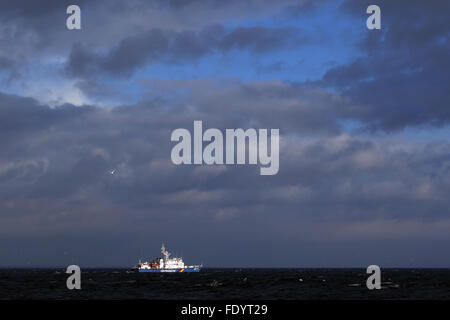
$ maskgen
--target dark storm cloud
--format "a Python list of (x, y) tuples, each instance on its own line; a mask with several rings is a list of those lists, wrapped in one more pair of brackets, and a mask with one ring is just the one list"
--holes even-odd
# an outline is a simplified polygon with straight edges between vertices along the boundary
[[(45, 15), (53, 13), (53, 11), (59, 8), (66, 8), (71, 4), (67, 1), (62, 1), (44, 0), (36, 1), (18, 0), (16, 1), (1, 1), (1, 10), (0, 15), (5, 16), (9, 18), (13, 18), (18, 17), (28, 19), (28, 18), (41, 17)], [(76, 1), (79, 3), (83, 3), (85, 1)]]
[[(120, 238), (129, 243), (137, 239), (160, 242), (170, 225), (172, 244), (182, 247), (186, 238), (207, 240), (217, 248), (232, 235), (236, 245), (241, 241), (249, 249), (248, 236), (268, 245), (276, 243), (319, 243), (324, 239), (340, 242), (354, 240), (411, 238), (446, 235), (450, 229), (448, 194), (450, 190), (450, 145), (446, 142), (435, 143), (351, 136), (341, 132), (335, 116), (322, 117), (346, 105), (338, 96), (313, 87), (278, 82), (220, 83), (205, 80), (150, 82), (153, 94), (138, 104), (111, 108), (63, 106), (51, 108), (32, 99), (0, 94), (1, 130), (0, 192), (1, 234), (8, 239), (55, 237), (75, 237), (78, 244), (62, 246), (79, 252), (78, 263), (132, 264), (139, 244), (131, 245), (130, 257), (125, 255), (112, 259), (107, 253), (89, 257), (87, 248), (100, 249), (102, 243), (95, 240), (99, 235), (110, 243)], [(205, 128), (263, 127), (272, 128), (281, 125), (280, 172), (271, 178), (260, 176), (255, 166), (175, 166), (170, 161), (170, 131), (181, 127), (191, 129), (194, 120), (202, 119)], [(181, 87), (191, 93), (188, 98), (174, 95), (168, 100), (164, 90), (181, 93)], [(40, 251), (47, 260), (61, 263), (65, 258), (46, 254)], [(230, 265), (211, 252), (210, 263)]]
[(284, 45), (290, 40), (294, 41), (300, 32), (298, 29), (286, 27), (282, 28), (247, 27), (238, 27), (223, 38), (220, 44), (220, 47), (225, 50), (229, 50), (234, 48), (241, 49), (248, 49), (253, 52), (262, 52), (269, 51)]
[(261, 53), (278, 49), (294, 42), (307, 41), (300, 36), (300, 30), (293, 28), (240, 27), (230, 31), (219, 25), (212, 25), (197, 32), (193, 31), (182, 31), (178, 32), (156, 29), (124, 39), (115, 47), (105, 54), (97, 54), (78, 44), (73, 47), (66, 66), (66, 72), (71, 76), (77, 77), (94, 75), (100, 72), (105, 72), (116, 75), (128, 76), (138, 68), (145, 64), (154, 62), (175, 63), (190, 61), (200, 58), (209, 53), (217, 53), (226, 52), (234, 49), (247, 50), (253, 53)]
[[(347, 115), (360, 120), (369, 128), (389, 130), (400, 129), (408, 126), (425, 125), (441, 126), (450, 123), (450, 92), (447, 87), (450, 82), (450, 40), (450, 27), (446, 13), (450, 11), (450, 4), (445, 1), (426, 2), (422, 1), (387, 1), (378, 3), (382, 13), (382, 30), (369, 31), (359, 45), (364, 55), (346, 65), (338, 66), (330, 69), (323, 78), (325, 84), (341, 89), (346, 97), (350, 98), (353, 104), (358, 106)], [(347, 11), (360, 17), (369, 2), (348, 1), (342, 7)]]
[[(364, 255), (370, 261), (388, 261), (384, 251), (398, 245), (391, 253), (398, 256), (397, 264), (405, 265), (411, 257), (448, 265), (448, 257), (444, 255), (426, 256), (426, 248), (443, 247), (449, 240), (450, 143), (421, 141), (398, 136), (393, 129), (422, 124), (444, 125), (450, 120), (448, 105), (448, 27), (443, 21), (448, 8), (445, 2), (382, 2), (382, 31), (367, 31), (367, 36), (357, 44), (364, 54), (347, 64), (331, 68), (319, 82), (289, 83), (281, 81), (215, 81), (209, 80), (147, 81), (151, 93), (138, 103), (114, 107), (62, 105), (51, 107), (30, 98), (0, 92), (0, 239), (2, 262), (58, 264), (69, 262), (83, 265), (131, 265), (143, 249), (168, 238), (174, 246), (198, 255), (198, 259), (209, 258), (208, 266), (269, 265), (268, 258), (278, 261), (274, 265), (330, 265), (331, 250), (336, 253), (331, 262), (345, 266), (362, 261), (354, 252)], [(46, 1), (34, 11), (37, 1), (24, 8), (17, 10), (10, 1), (0, 11), (5, 27), (0, 30), (0, 68), (7, 69), (31, 57), (67, 57), (66, 73), (78, 78), (74, 85), (95, 98), (114, 93), (94, 76), (99, 73), (127, 76), (148, 63), (160, 62), (173, 64), (194, 61), (209, 54), (242, 50), (255, 54), (289, 46), (292, 41), (306, 41), (299, 30), (288, 28), (240, 27), (230, 28), (212, 24), (228, 19), (264, 16), (280, 9), (280, 1), (208, 1), (110, 2), (100, 10), (90, 1), (83, 9), (97, 25), (84, 25), (86, 32), (68, 37), (64, 26), (65, 10), (51, 7), (54, 2)], [(170, 133), (178, 127), (192, 129), (193, 120), (203, 120), (204, 128), (281, 128), (280, 171), (276, 176), (261, 177), (257, 166), (174, 166), (170, 159)], [(342, 129), (341, 120), (358, 119), (367, 128), (391, 130), (389, 136), (349, 134)], [(365, 28), (365, 6), (353, 2), (342, 7), (345, 12), (356, 13)], [(312, 6), (286, 1), (283, 5), (309, 10)], [(424, 250), (402, 255), (411, 244)], [(71, 248), (70, 259), (60, 255)], [(419, 19), (404, 19), (403, 14)], [(317, 250), (322, 250), (322, 256), (317, 259)], [(64, 28), (56, 28), (58, 20)]]
[(5, 75), (5, 79), (9, 81), (19, 78), (20, 78), (20, 72), (18, 71), (19, 65), (19, 61), (12, 59), (8, 57), (1, 57), (0, 55), (0, 72), (1, 72)]
[(34, 99), (0, 93), (0, 127), (1, 139), (6, 143), (13, 136), (32, 133), (50, 127), (54, 124), (71, 118), (89, 111), (89, 108), (74, 108), (69, 105), (64, 105), (54, 110), (50, 109), (46, 106), (41, 105)]
[[(109, 1), (92, 1), (80, 0), (75, 2), (46, 0), (42, 1), (20, 1), (1, 1), (0, 6), (0, 16), (2, 23), (0, 30), (0, 53), (10, 56), (16, 56), (20, 55), (28, 59), (39, 51), (46, 55), (65, 55), (74, 43), (80, 43), (91, 48), (104, 50), (115, 46), (121, 41), (139, 32), (160, 29), (173, 31), (192, 30), (199, 30), (205, 26), (239, 18), (264, 16), (280, 10), (285, 6), (297, 2), (292, 0), (278, 1), (274, 3), (270, 1), (186, 1), (180, 2), (131, 0), (126, 2), (117, 0)], [(80, 5), (82, 12), (82, 32), (70, 34), (66, 28), (67, 7), (73, 4)]]
[[(186, 102), (191, 108), (173, 108), (173, 104), (162, 99), (109, 109), (66, 105), (54, 108), (39, 105), (32, 99), (1, 95), (1, 109), (7, 121), (1, 126), (11, 142), (1, 144), (3, 156), (0, 165), (0, 189), (2, 212), (2, 232), (35, 234), (65, 230), (78, 233), (97, 228), (110, 231), (119, 225), (122, 233), (138, 233), (153, 230), (155, 221), (170, 223), (175, 229), (187, 223), (196, 227), (182, 232), (181, 236), (214, 227), (218, 223), (236, 223), (268, 233), (272, 237), (277, 235), (269, 227), (271, 220), (278, 229), (285, 221), (289, 225), (320, 224), (323, 231), (335, 224), (358, 221), (382, 237), (385, 231), (371, 224), (374, 220), (388, 228), (393, 221), (414, 221), (416, 230), (421, 230), (420, 221), (445, 221), (449, 206), (446, 195), (449, 191), (450, 171), (448, 164), (449, 143), (416, 143), (349, 136), (345, 134), (317, 137), (297, 136), (306, 129), (282, 128), (280, 173), (269, 179), (260, 176), (256, 167), (214, 166), (174, 166), (170, 159), (170, 133), (175, 127), (191, 128), (194, 119), (203, 119), (205, 127), (249, 127), (257, 123), (270, 126), (283, 118), (296, 117), (289, 108), (280, 108), (268, 116), (264, 108), (237, 116), (234, 111), (206, 110), (206, 102), (195, 96)], [(223, 91), (223, 86), (208, 86), (209, 97), (229, 101), (230, 106), (248, 106), (249, 98), (269, 107), (274, 96), (267, 85), (248, 84), (241, 89), (233, 88)], [(271, 90), (298, 100), (288, 89), (274, 83)], [(284, 232), (298, 240), (297, 230), (285, 228)], [(312, 239), (314, 235), (305, 231), (302, 236)], [(240, 90), (251, 93), (247, 96), (235, 93)], [(7, 107), (13, 103), (17, 110)], [(318, 106), (305, 104), (303, 108)]]
[(103, 100), (107, 98), (122, 98), (127, 97), (125, 93), (121, 91), (117, 90), (106, 85), (100, 81), (96, 81), (91, 79), (87, 79), (85, 80), (80, 80), (75, 83), (75, 87), (82, 91), (84, 95), (90, 98), (94, 99), (94, 101), (99, 100)]
[(2, 70), (9, 69), (15, 66), (15, 61), (9, 58), (5, 57), (0, 57), (0, 70)]

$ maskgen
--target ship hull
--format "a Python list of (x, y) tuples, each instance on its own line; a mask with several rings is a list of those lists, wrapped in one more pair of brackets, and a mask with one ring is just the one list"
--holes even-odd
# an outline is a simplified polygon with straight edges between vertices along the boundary
[(147, 272), (156, 273), (171, 273), (190, 272), (198, 272), (202, 269), (200, 267), (197, 267), (193, 268), (187, 268), (169, 269), (138, 269), (138, 272), (141, 273), (149, 273)]

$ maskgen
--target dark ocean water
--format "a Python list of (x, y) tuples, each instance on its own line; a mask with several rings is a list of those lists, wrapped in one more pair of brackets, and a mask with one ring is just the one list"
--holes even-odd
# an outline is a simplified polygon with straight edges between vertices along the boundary
[(15, 299), (43, 299), (47, 300), (62, 299), (185, 299), (193, 300), (228, 299), (281, 299), (285, 300), (312, 299), (450, 299), (450, 269), (381, 269), (382, 290), (368, 290), (365, 283), (368, 276), (363, 269), (204, 269), (199, 273), (169, 274), (137, 273), (124, 269), (82, 269), (81, 280), (81, 290), (67, 290), (66, 281), (68, 276), (63, 269), (2, 269), (0, 273), (0, 300)]

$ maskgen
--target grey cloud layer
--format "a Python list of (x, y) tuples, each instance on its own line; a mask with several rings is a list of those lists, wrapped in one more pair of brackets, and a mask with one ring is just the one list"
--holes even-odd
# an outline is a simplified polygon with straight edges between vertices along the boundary
[[(367, 228), (374, 223), (371, 235), (386, 236), (379, 224), (387, 226), (395, 222), (414, 223), (417, 231), (427, 234), (427, 224), (437, 221), (447, 224), (450, 169), (448, 159), (450, 148), (449, 143), (423, 143), (351, 136), (344, 134), (319, 137), (298, 137), (294, 130), (282, 132), (280, 174), (269, 179), (260, 179), (256, 167), (186, 166), (174, 166), (170, 160), (170, 131), (179, 127), (191, 128), (193, 119), (202, 119), (205, 126), (222, 128), (220, 124), (238, 123), (233, 112), (211, 113), (196, 102), (190, 101), (194, 108), (180, 108), (176, 112), (167, 105), (149, 102), (136, 105), (110, 109), (64, 106), (52, 109), (45, 106), (39, 106), (31, 99), (2, 95), (2, 107), (13, 101), (16, 107), (8, 112), (8, 123), (15, 124), (14, 136), (7, 126), (1, 126), (2, 136), (8, 138), (3, 144), (0, 178), (3, 234), (35, 234), (61, 232), (84, 232), (97, 229), (110, 232), (119, 226), (122, 233), (142, 232), (146, 229), (153, 230), (155, 221), (177, 225), (185, 222), (196, 226), (181, 233), (180, 238), (196, 230), (212, 228), (222, 221), (244, 225), (273, 234), (269, 227), (271, 221), (280, 228), (280, 221), (319, 226), (324, 230), (343, 223), (364, 223)], [(260, 115), (256, 111), (240, 123), (244, 129), (256, 122), (271, 124), (262, 110)], [(305, 233), (300, 236), (287, 227), (286, 231), (294, 239), (306, 238), (318, 240), (313, 234)], [(237, 97), (232, 91), (229, 95), (219, 90), (217, 96), (231, 100)], [(271, 97), (255, 91), (251, 96), (262, 101)], [(345, 238), (364, 238), (365, 235), (348, 233)], [(238, 237), (244, 237), (245, 229), (234, 231)], [(337, 233), (334, 237), (341, 240), (344, 235)], [(116, 169), (115, 175), (110, 174), (110, 169)], [(231, 105), (238, 105), (244, 101), (236, 101)], [(443, 237), (448, 229), (441, 230)]]
[[(80, 43), (84, 46), (97, 50), (107, 50), (115, 46), (121, 41), (134, 36), (144, 35), (152, 29), (167, 30), (171, 32), (182, 32), (187, 29), (197, 31), (209, 25), (250, 17), (265, 16), (299, 1), (287, 0), (274, 2), (268, 1), (185, 1), (180, 2), (132, 0), (124, 2), (119, 0), (109, 1), (89, 1), (81, 0), (75, 2), (82, 7), (83, 33), (70, 33), (65, 29), (66, 9), (72, 2), (47, 0), (43, 1), (29, 1), (22, 0), (13, 2), (3, 1), (0, 5), (0, 58), (15, 56), (13, 60), (23, 63), (39, 55), (43, 59), (58, 56), (66, 56), (74, 44)], [(306, 3), (311, 1), (306, 0), (299, 3)]]
[(90, 76), (104, 72), (116, 75), (129, 76), (138, 68), (146, 64), (155, 62), (174, 63), (187, 62), (198, 59), (210, 53), (225, 52), (235, 49), (246, 50), (255, 53), (261, 53), (288, 45), (293, 45), (305, 40), (300, 37), (301, 32), (295, 28), (288, 28), (240, 27), (227, 32), (221, 25), (214, 25), (204, 28), (198, 32), (192, 31), (177, 32), (166, 30), (155, 29), (123, 40), (106, 54), (96, 54), (79, 45), (73, 46), (65, 71), (71, 76)]

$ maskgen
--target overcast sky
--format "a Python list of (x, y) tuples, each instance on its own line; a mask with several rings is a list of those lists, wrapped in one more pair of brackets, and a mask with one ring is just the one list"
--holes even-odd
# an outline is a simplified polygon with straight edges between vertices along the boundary
[[(388, 267), (450, 267), (450, 54), (449, 1), (375, 1), (381, 7), (381, 30), (366, 29), (366, 8), (374, 1), (245, 0), (165, 0), (91, 1), (0, 1), (0, 266), (65, 266), (76, 263), (82, 267), (132, 267), (138, 259), (158, 257), (161, 241), (190, 264), (203, 262), (208, 267), (367, 267), (370, 263)], [(172, 163), (170, 133), (177, 128), (192, 129), (194, 120), (202, 120), (204, 128), (280, 128), (280, 169), (276, 176), (260, 176), (258, 166), (177, 166)], [(66, 7), (72, 3), (81, 6), (81, 30), (66, 30)]]

